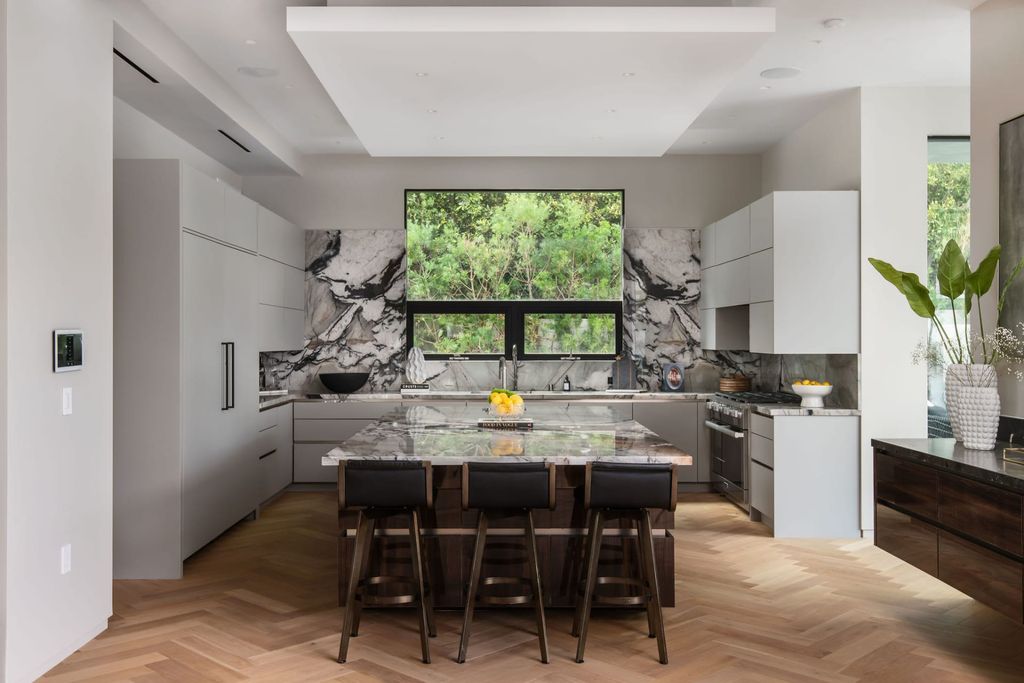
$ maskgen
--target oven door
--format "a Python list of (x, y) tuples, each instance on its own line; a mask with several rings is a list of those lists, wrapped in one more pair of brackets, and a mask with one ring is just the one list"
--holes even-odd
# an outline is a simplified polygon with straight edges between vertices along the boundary
[(710, 453), (712, 458), (712, 476), (719, 490), (741, 506), (746, 504), (746, 436), (744, 431), (715, 421), (706, 420), (705, 425), (709, 430)]

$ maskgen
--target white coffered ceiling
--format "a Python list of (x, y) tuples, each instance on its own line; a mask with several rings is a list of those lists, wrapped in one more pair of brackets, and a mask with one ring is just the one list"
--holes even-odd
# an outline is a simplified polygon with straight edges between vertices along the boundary
[[(575, 5), (767, 7), (776, 8), (775, 32), (738, 67), (690, 123), (691, 113), (680, 113), (679, 134), (668, 153), (759, 153), (817, 113), (836, 92), (859, 86), (941, 85), (966, 86), (969, 82), (969, 11), (982, 0), (645, 0), (641, 3), (606, 0), (502, 0), (478, 5)], [(462, 0), (435, 3), (425, 0), (143, 0), (143, 4), (301, 154), (367, 154), (364, 145), (333, 100), (345, 96), (328, 92), (286, 30), (287, 6), (333, 10), (333, 6), (472, 5)], [(543, 108), (554, 111), (562, 106), (557, 93), (536, 89), (524, 78), (512, 95), (502, 94), (501, 103)], [(433, 74), (426, 78), (438, 92), (432, 93), (424, 83), (413, 84), (399, 103), (439, 111), (425, 119), (452, 115), (453, 98), (444, 108), (422, 103), (441, 97), (443, 81)], [(604, 81), (584, 79), (569, 85), (569, 92), (589, 101), (622, 87), (624, 67), (616, 65)], [(632, 112), (629, 106), (606, 105), (599, 111), (639, 129), (649, 120), (668, 129), (660, 111)], [(534, 69), (529, 45), (508, 41), (506, 51), (527, 53), (520, 61), (507, 56), (504, 64)], [(802, 71), (796, 78), (768, 82), (758, 74), (772, 67), (796, 67)], [(625, 49), (577, 68), (609, 68), (616, 59), (630, 57), (635, 50)], [(691, 69), (716, 72), (714, 47), (692, 61)], [(479, 79), (500, 80), (497, 73), (480, 74), (472, 55), (457, 65)], [(564, 118), (584, 122), (573, 135), (581, 138), (593, 112), (571, 112)], [(239, 71), (245, 65), (274, 70), (269, 77), (255, 78)], [(821, 22), (834, 17), (846, 18), (841, 28), (827, 30)], [(594, 140), (605, 135), (589, 133), (590, 144), (612, 146), (615, 140)], [(461, 95), (467, 107), (480, 106), (469, 89)], [(459, 95), (459, 82), (443, 93)], [(355, 58), (368, 59), (374, 48), (357, 54)], [(467, 123), (471, 128), (487, 123), (478, 119)], [(429, 54), (411, 55), (423, 62)], [(492, 68), (503, 63), (493, 55)]]

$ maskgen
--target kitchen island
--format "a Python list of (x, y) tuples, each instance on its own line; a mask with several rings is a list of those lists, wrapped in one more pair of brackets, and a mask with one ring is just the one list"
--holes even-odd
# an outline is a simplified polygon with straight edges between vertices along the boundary
[[(554, 462), (557, 474), (555, 509), (535, 511), (542, 578), (550, 607), (571, 607), (574, 603), (577, 567), (575, 561), (586, 531), (581, 495), (575, 493), (582, 484), (586, 462), (598, 461), (691, 464), (692, 458), (638, 423), (607, 406), (538, 402), (529, 404), (527, 415), (535, 422), (531, 431), (490, 430), (476, 426), (485, 405), (481, 403), (410, 405), (392, 411), (344, 441), (323, 458), (322, 465), (335, 468), (340, 460), (426, 460), (434, 466), (435, 504), (425, 517), (424, 531), (429, 571), (435, 585), (435, 606), (454, 610), (463, 607), (476, 521), (476, 512), (461, 509), (461, 464), (468, 461), (517, 462), (533, 461)], [(663, 606), (675, 606), (673, 514), (668, 511), (652, 511), (656, 561)], [(377, 532), (381, 542), (376, 543), (370, 559), (370, 574), (410, 574), (406, 529), (385, 527)], [(604, 531), (608, 538), (602, 550), (602, 573), (637, 576), (635, 531), (611, 526)], [(504, 575), (524, 568), (522, 538), (513, 521), (504, 522), (508, 543), (495, 539), (490, 543), (483, 573)], [(356, 513), (339, 510), (339, 604), (342, 600), (354, 547)], [(492, 534), (502, 536), (503, 522), (495, 520)], [(400, 537), (393, 544), (388, 537)]]

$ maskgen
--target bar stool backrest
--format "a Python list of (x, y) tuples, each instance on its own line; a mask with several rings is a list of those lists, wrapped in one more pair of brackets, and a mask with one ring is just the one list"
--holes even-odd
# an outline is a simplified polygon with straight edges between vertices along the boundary
[(644, 464), (593, 462), (587, 464), (585, 480), (585, 508), (626, 509), (630, 510), (649, 508), (674, 511), (677, 503), (677, 472), (675, 464)]
[(462, 500), (464, 509), (526, 509), (555, 508), (555, 468), (553, 463), (533, 462), (517, 463), (464, 463), (462, 471)]
[(433, 505), (431, 464), (426, 461), (392, 461), (350, 460), (339, 462), (338, 489), (340, 509), (359, 507), (374, 508), (429, 508)]

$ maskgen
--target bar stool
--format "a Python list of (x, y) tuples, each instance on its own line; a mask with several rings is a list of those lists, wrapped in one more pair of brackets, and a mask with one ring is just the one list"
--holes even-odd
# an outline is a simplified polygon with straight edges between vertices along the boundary
[[(464, 615), (464, 621), (457, 661), (464, 664), (466, 658), (475, 603), (479, 600), (481, 605), (508, 605), (534, 603), (542, 663), (549, 663), (548, 646), (533, 513), (533, 509), (546, 508), (553, 509), (555, 504), (555, 469), (553, 464), (528, 463), (464, 463), (462, 470), (462, 497), (464, 510), (478, 509), (478, 522)], [(525, 516), (525, 543), (530, 577), (480, 577), (490, 517), (504, 517), (509, 516)], [(481, 584), (485, 586), (502, 585), (530, 585), (532, 595), (498, 596), (478, 595)]]
[[(646, 605), (649, 636), (657, 639), (660, 663), (668, 664), (668, 656), (656, 569), (650, 508), (674, 511), (677, 503), (677, 469), (673, 464), (640, 464), (595, 462), (587, 464), (585, 476), (585, 508), (588, 513), (588, 532), (585, 561), (585, 579), (581, 582), (573, 624), (572, 634), (579, 637), (576, 660), (579, 664), (583, 662), (591, 610), (594, 603), (619, 606)], [(626, 519), (635, 522), (639, 547), (640, 579), (618, 576), (597, 576), (604, 525), (610, 519)], [(598, 585), (614, 584), (639, 590), (634, 596), (605, 596), (594, 594)]]
[[(346, 596), (345, 613), (338, 659), (339, 664), (346, 661), (350, 636), (357, 637), (362, 605), (379, 606), (418, 603), (422, 661), (430, 664), (428, 637), (436, 636), (430, 592), (425, 573), (421, 543), (421, 525), (419, 509), (432, 507), (432, 470), (429, 462), (400, 461), (353, 461), (339, 462), (338, 484), (339, 510), (359, 508), (354, 552)], [(382, 576), (364, 577), (377, 523), (396, 516), (407, 516), (413, 576)], [(379, 595), (374, 591), (378, 588), (394, 584), (410, 586), (410, 592), (402, 595)]]

